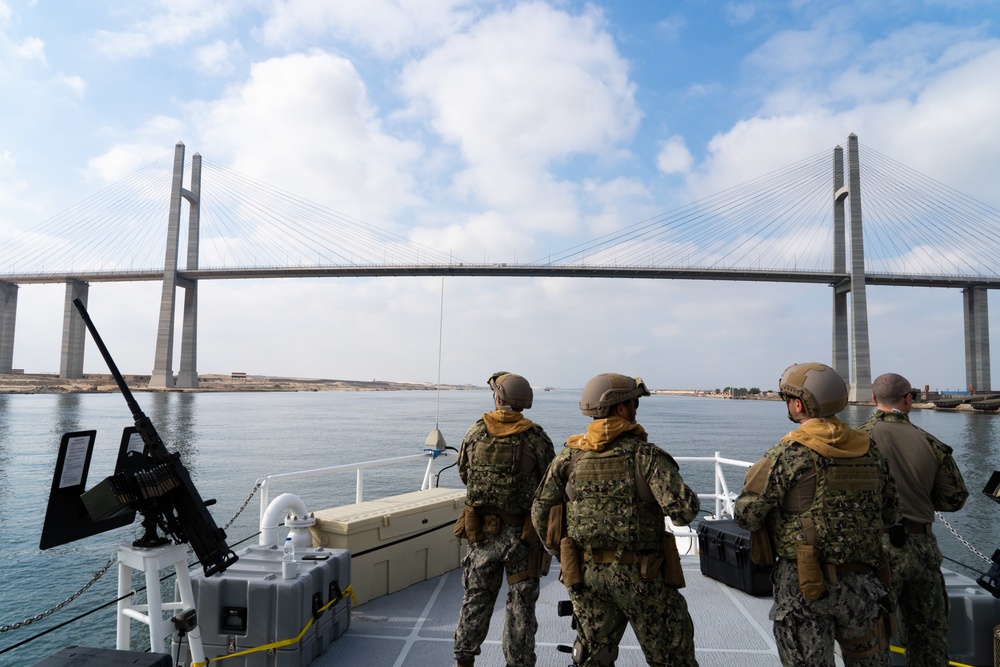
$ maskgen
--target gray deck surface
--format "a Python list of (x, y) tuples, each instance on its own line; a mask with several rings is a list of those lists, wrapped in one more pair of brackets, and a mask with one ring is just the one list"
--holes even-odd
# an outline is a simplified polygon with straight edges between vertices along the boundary
[[(353, 609), (350, 627), (311, 667), (358, 665), (404, 667), (453, 666), (453, 636), (462, 598), (461, 568), (372, 601)], [(695, 628), (696, 654), (700, 667), (780, 667), (767, 614), (772, 602), (770, 597), (754, 597), (701, 575), (697, 556), (682, 558), (687, 586), (681, 590), (687, 600)], [(537, 667), (565, 667), (573, 662), (568, 654), (557, 651), (556, 645), (572, 643), (575, 636), (568, 619), (557, 615), (557, 603), (568, 598), (564, 587), (557, 579), (557, 563), (553, 562), (553, 571), (543, 579), (537, 610), (539, 628), (536, 638)], [(500, 592), (483, 652), (476, 660), (477, 667), (504, 667), (505, 662), (500, 644), (506, 586)], [(621, 642), (617, 667), (646, 664), (633, 632), (629, 628)]]

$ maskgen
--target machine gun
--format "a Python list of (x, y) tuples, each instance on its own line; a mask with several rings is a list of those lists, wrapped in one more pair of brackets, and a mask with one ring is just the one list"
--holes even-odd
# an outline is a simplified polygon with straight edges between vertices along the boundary
[[(992, 564), (989, 570), (984, 574), (977, 578), (977, 583), (982, 587), (988, 591), (995, 597), (1000, 598), (1000, 549), (996, 549), (991, 557)], [(1000, 503), (1000, 471), (994, 471), (990, 479), (987, 483), (983, 490), (983, 494), (989, 497), (996, 502)]]
[[(137, 547), (150, 548), (167, 544), (170, 540), (155, 534), (158, 526), (177, 543), (190, 543), (207, 576), (224, 571), (238, 560), (226, 542), (226, 534), (215, 522), (206, 507), (216, 502), (202, 500), (178, 454), (169, 452), (149, 418), (142, 412), (102, 340), (81, 301), (75, 298), (73, 302), (100, 351), (134, 418), (134, 427), (126, 428), (116, 472), (79, 497), (91, 522), (83, 527), (71, 526), (69, 532), (71, 540), (124, 524), (119, 517), (137, 512), (142, 514), (145, 534), (132, 545)], [(65, 463), (62, 455), (58, 463), (41, 545), (43, 549), (69, 540), (51, 536), (57, 529), (50, 529), (50, 515), (59, 514), (53, 511), (53, 501)], [(90, 453), (88, 449), (82, 475), (76, 479), (81, 487), (85, 480)], [(141, 438), (141, 447), (128, 443), (133, 434)], [(63, 450), (68, 436), (90, 435), (92, 445), (93, 431), (83, 434), (65, 434)]]

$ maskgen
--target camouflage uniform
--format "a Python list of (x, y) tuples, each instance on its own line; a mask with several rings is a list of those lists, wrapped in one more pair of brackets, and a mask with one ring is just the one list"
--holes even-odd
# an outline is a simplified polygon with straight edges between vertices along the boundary
[[(574, 435), (549, 467), (532, 505), (532, 520), (540, 537), (548, 535), (550, 508), (565, 502), (565, 532), (581, 550), (583, 585), (569, 589), (580, 639), (586, 650), (582, 666), (611, 666), (627, 624), (631, 623), (649, 665), (687, 667), (696, 666), (692, 623), (685, 600), (675, 584), (666, 583), (662, 566), (666, 514), (678, 525), (687, 525), (698, 515), (699, 498), (683, 481), (676, 463), (667, 453), (646, 440), (645, 431), (635, 422), (625, 427), (623, 418), (612, 417), (592, 421), (587, 433), (626, 431), (588, 450), (574, 446)], [(652, 497), (644, 500), (642, 488)]]
[[(893, 524), (899, 517), (899, 498), (885, 458), (870, 444), (867, 434), (851, 429), (834, 417), (810, 419), (765, 453), (765, 457), (751, 467), (735, 508), (737, 524), (750, 531), (765, 531), (779, 560), (773, 572), (774, 602), (769, 616), (774, 622), (774, 634), (782, 664), (804, 667), (834, 667), (833, 638), (841, 644), (846, 665), (858, 667), (889, 666), (888, 648), (878, 650), (877, 624), (888, 602), (888, 592), (874, 572), (881, 562), (881, 528)], [(814, 569), (824, 590), (817, 599), (807, 599), (800, 589), (800, 575), (808, 580), (808, 570), (799, 571), (798, 550), (810, 544), (818, 548), (820, 564)], [(868, 651), (874, 654), (863, 658), (850, 655)]]
[[(529, 512), (534, 489), (554, 455), (553, 444), (542, 428), (514, 411), (499, 410), (486, 414), (470, 428), (463, 440), (458, 459), (461, 480), (468, 485), (467, 504), (474, 508), (484, 530), (483, 538), (476, 540), (471, 536), (463, 566), (464, 597), (454, 639), (455, 661), (471, 664), (487, 636), (494, 605), (506, 571), (508, 584), (502, 645), (509, 667), (532, 667), (536, 660), (534, 648), (537, 626), (535, 607), (539, 594), (539, 561), (542, 551), (536, 537), (531, 547), (524, 541), (535, 535), (522, 534), (526, 527), (531, 528)], [(515, 468), (512, 479), (502, 482), (478, 475), (474, 469), (478, 464), (476, 454), (486, 451), (480, 445), (488, 440), (512, 452), (517, 444), (522, 453), (518, 461), (509, 461)], [(487, 423), (498, 426), (504, 434), (517, 429), (523, 430), (500, 437), (491, 434)], [(495, 506), (490, 500), (507, 506)]]
[(897, 604), (898, 640), (906, 649), (906, 662), (911, 667), (939, 667), (948, 664), (948, 624), (949, 604), (941, 568), (943, 558), (932, 530), (934, 511), (955, 511), (962, 508), (968, 496), (968, 490), (949, 446), (911, 423), (906, 413), (877, 410), (860, 429), (871, 434), (873, 442), (888, 460), (900, 493), (903, 521), (896, 529), (896, 541), (905, 540), (901, 546), (892, 545), (889, 534), (882, 537), (892, 572), (892, 591)]

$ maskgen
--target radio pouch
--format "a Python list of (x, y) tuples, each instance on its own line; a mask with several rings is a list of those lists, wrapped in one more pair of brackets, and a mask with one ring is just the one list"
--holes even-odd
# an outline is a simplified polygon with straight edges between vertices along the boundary
[(819, 549), (813, 545), (799, 545), (796, 550), (796, 557), (800, 591), (805, 599), (812, 601), (818, 600), (825, 592), (825, 585)]
[(565, 537), (560, 540), (560, 558), (561, 570), (560, 579), (567, 589), (574, 590), (578, 587), (583, 585), (580, 552), (572, 538)]

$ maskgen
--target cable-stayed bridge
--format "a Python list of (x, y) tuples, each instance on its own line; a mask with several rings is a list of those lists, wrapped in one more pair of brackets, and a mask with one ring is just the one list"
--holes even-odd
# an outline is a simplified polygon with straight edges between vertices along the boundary
[[(151, 387), (197, 387), (197, 287), (201, 280), (310, 277), (439, 276), (582, 277), (791, 282), (831, 285), (833, 296), (832, 364), (850, 384), (852, 401), (868, 399), (871, 385), (866, 285), (945, 287), (963, 290), (967, 384), (981, 391), (990, 390), (987, 290), (1000, 287), (1000, 244), (994, 231), (1000, 227), (1000, 212), (861, 145), (852, 133), (846, 152), (839, 146), (733, 188), (531, 262), (469, 262), (252, 180), (194, 154), (186, 171), (185, 146), (179, 143), (173, 153), (19, 236), (6, 240), (0, 251), (0, 373), (12, 372), (18, 284), (66, 283), (60, 376), (82, 377), (85, 329), (71, 302), (78, 297), (85, 303), (91, 282), (162, 281), (162, 295)], [(172, 372), (178, 288), (184, 291), (179, 373)]]

